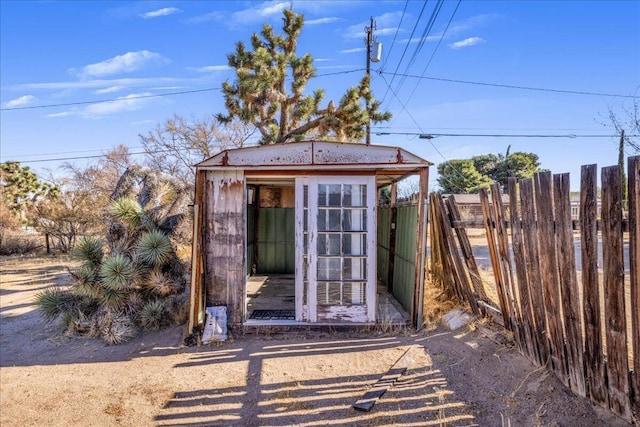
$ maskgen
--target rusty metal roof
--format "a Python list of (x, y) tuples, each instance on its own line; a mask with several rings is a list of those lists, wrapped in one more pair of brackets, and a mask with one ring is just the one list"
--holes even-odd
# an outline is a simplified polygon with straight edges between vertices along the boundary
[(282, 170), (294, 170), (307, 169), (311, 167), (315, 170), (333, 170), (337, 169), (350, 170), (401, 169), (414, 170), (418, 168), (431, 166), (432, 163), (398, 147), (349, 143), (311, 141), (294, 143), (267, 145), (226, 150), (195, 165), (199, 169), (219, 169), (232, 168), (239, 169)]

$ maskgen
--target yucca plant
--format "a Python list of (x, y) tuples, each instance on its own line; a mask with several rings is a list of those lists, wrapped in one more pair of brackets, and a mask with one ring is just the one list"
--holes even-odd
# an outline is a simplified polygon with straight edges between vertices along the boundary
[(98, 320), (97, 327), (100, 335), (106, 343), (113, 345), (122, 343), (127, 341), (136, 335), (136, 330), (135, 326), (129, 317), (119, 312), (114, 312), (107, 310), (105, 314)]
[[(109, 207), (110, 220), (104, 240), (93, 238), (82, 239), (74, 253), (75, 257), (83, 263), (71, 273), (71, 290), (49, 289), (38, 294), (36, 301), (45, 320), (51, 321), (59, 318), (66, 333), (98, 337), (110, 344), (118, 344), (132, 338), (139, 329), (156, 330), (173, 323), (185, 321), (188, 307), (184, 292), (186, 285), (186, 264), (178, 258), (169, 234), (179, 224), (181, 217), (176, 211), (186, 198), (175, 187), (163, 185), (161, 180), (144, 178), (136, 182), (143, 182), (143, 192), (137, 201), (129, 197), (116, 197)], [(133, 188), (132, 179), (131, 175), (124, 181), (127, 194)], [(169, 213), (174, 217), (170, 221), (163, 216)]]
[(84, 237), (79, 242), (75, 249), (73, 254), (75, 258), (80, 260), (89, 267), (96, 268), (100, 266), (103, 258), (103, 242), (98, 239), (90, 237)]
[(169, 238), (166, 234), (156, 229), (141, 235), (136, 246), (136, 250), (141, 260), (153, 266), (161, 266), (171, 258), (174, 254), (173, 247)]
[(124, 290), (128, 285), (134, 276), (135, 270), (133, 262), (127, 256), (120, 254), (114, 254), (105, 259), (100, 269), (100, 275), (104, 288), (115, 290)]
[(147, 302), (142, 308), (140, 312), (140, 323), (143, 328), (149, 330), (159, 330), (160, 328), (168, 323), (168, 314), (165, 302), (159, 299), (155, 299)]
[(145, 215), (145, 211), (139, 203), (132, 199), (123, 197), (115, 200), (109, 205), (109, 211), (115, 219), (122, 222), (130, 229), (134, 229), (140, 225), (144, 219)]
[(160, 296), (165, 297), (176, 293), (177, 290), (172, 279), (167, 275), (158, 270), (153, 270), (150, 274), (148, 279), (146, 283), (146, 289), (147, 289), (154, 294)]
[(47, 321), (53, 321), (65, 312), (73, 311), (76, 306), (78, 301), (81, 297), (74, 295), (70, 292), (59, 288), (48, 288), (37, 293), (35, 299), (37, 305), (43, 318)]

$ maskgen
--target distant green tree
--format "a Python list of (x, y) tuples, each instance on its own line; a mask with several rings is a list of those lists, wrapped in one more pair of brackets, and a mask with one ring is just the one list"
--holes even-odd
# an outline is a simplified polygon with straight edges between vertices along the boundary
[(8, 161), (0, 164), (0, 182), (2, 194), (1, 199), (7, 210), (21, 221), (26, 221), (25, 215), (26, 209), (32, 205), (39, 199), (51, 195), (55, 195), (59, 193), (59, 189), (55, 186), (41, 181), (35, 173), (27, 166), (21, 166), (19, 162), (15, 161)]
[(486, 188), (494, 182), (498, 182), (502, 188), (506, 188), (509, 178), (514, 177), (518, 179), (531, 178), (537, 172), (541, 172), (539, 158), (535, 153), (518, 152), (510, 153), (510, 146), (505, 154), (488, 154), (475, 156), (470, 159), (452, 160), (441, 163), (438, 167), (439, 178), (438, 182), (444, 193), (477, 193), (482, 187)]
[(493, 181), (488, 177), (480, 173), (475, 166), (473, 160), (469, 159), (454, 159), (439, 164), (437, 169), (439, 174), (438, 183), (444, 193), (461, 193), (466, 194), (479, 192), (480, 189), (490, 186)]
[(325, 93), (319, 88), (309, 95), (303, 94), (308, 83), (316, 73), (311, 55), (297, 56), (296, 51), (297, 40), (303, 26), (303, 16), (285, 9), (283, 21), (283, 34), (275, 34), (272, 26), (265, 24), (260, 34), (254, 33), (251, 37), (251, 50), (247, 49), (244, 43), (238, 41), (235, 52), (227, 55), (229, 66), (235, 70), (236, 78), (234, 82), (224, 82), (222, 86), (227, 113), (216, 116), (224, 124), (236, 119), (255, 126), (261, 134), (261, 144), (280, 143), (315, 138), (333, 138), (343, 141), (358, 141), (365, 135), (365, 126), (369, 120), (376, 123), (390, 119), (391, 113), (378, 111), (379, 104), (370, 92), (370, 77), (363, 78), (357, 86), (349, 88), (336, 107), (331, 100), (325, 109), (320, 107)]

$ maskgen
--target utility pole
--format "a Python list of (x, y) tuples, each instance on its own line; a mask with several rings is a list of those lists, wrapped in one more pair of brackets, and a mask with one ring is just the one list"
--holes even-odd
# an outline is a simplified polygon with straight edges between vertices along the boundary
[[(365, 27), (366, 37), (366, 77), (368, 78), (369, 86), (368, 88), (370, 92), (370, 72), (371, 52), (371, 48), (373, 39), (374, 23), (373, 17), (370, 17), (370, 27)], [(370, 145), (371, 141), (371, 135), (370, 102), (370, 98), (366, 98), (366, 109), (368, 117), (366, 128), (366, 145)]]

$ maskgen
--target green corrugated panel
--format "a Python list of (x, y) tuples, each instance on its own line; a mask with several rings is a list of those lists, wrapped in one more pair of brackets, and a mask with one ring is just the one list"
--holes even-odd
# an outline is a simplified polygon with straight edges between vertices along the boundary
[(258, 265), (257, 272), (263, 274), (272, 274), (293, 273), (295, 269), (295, 208), (260, 208), (258, 222)]
[(247, 228), (246, 232), (247, 236), (247, 255), (246, 253), (247, 261), (247, 269), (246, 274), (251, 274), (252, 270), (252, 266), (254, 261), (253, 252), (254, 228), (254, 217), (255, 207), (252, 205), (247, 205)]
[(415, 263), (417, 236), (417, 206), (402, 206), (397, 208), (396, 241), (395, 251), (393, 294), (406, 310), (410, 311), (412, 304), (412, 300), (415, 283)]
[(388, 252), (390, 233), (390, 208), (379, 208), (377, 214), (377, 274), (379, 279), (387, 286), (388, 272), (388, 262), (389, 250)]

